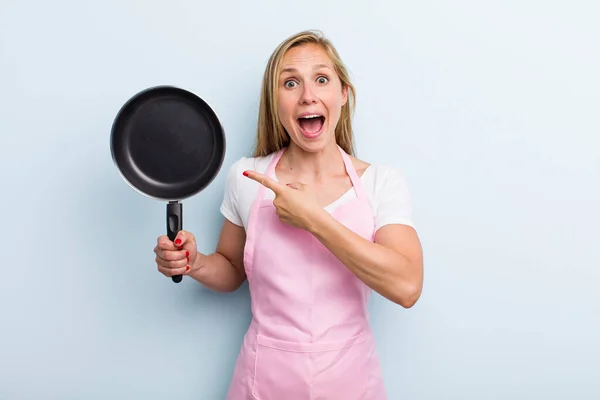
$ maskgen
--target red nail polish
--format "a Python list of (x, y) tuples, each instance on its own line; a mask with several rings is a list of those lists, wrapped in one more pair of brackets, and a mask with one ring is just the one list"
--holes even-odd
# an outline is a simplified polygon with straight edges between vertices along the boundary
[(243, 174), (244, 176), (248, 176), (249, 175), (247, 171), (244, 171)]
[(190, 266), (188, 266), (190, 265), (186, 266), (186, 271), (189, 271), (190, 270)]
[(174, 245), (179, 245), (181, 243), (181, 239), (176, 239), (174, 243), (176, 244)]
[(189, 257), (189, 251), (186, 251), (186, 257)]

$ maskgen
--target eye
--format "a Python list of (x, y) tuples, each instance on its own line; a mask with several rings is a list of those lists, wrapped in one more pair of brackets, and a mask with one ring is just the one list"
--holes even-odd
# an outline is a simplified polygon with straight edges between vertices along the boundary
[(284, 82), (284, 87), (288, 88), (292, 88), (295, 87), (296, 83), (296, 82), (292, 80), (288, 80)]
[(324, 84), (328, 82), (328, 78), (325, 76), (321, 76), (317, 78), (317, 81), (322, 84)]

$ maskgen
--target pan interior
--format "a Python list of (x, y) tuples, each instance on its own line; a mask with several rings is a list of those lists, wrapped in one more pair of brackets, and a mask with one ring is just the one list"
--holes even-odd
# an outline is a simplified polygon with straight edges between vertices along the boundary
[(222, 163), (224, 148), (224, 140), (220, 124), (213, 112), (202, 100), (186, 92), (166, 90), (159, 92), (150, 92), (141, 96), (124, 108), (114, 129), (116, 143), (113, 143), (116, 163), (127, 181), (139, 190), (152, 197), (172, 200), (185, 198), (203, 189), (216, 175)]

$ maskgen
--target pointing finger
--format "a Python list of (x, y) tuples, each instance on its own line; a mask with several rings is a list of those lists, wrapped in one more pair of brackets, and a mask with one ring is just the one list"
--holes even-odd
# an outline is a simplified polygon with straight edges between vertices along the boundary
[(244, 175), (252, 179), (266, 187), (272, 190), (277, 194), (282, 192), (285, 188), (285, 187), (271, 178), (257, 172), (253, 171), (244, 171)]

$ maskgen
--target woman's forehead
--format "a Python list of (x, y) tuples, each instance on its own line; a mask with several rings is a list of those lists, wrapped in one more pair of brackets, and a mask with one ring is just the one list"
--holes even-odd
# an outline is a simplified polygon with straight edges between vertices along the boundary
[(282, 60), (281, 73), (301, 69), (305, 70), (306, 69), (332, 68), (333, 66), (330, 58), (325, 50), (320, 45), (314, 44), (306, 44), (292, 48), (287, 51)]

